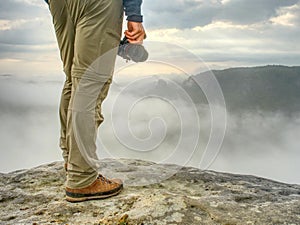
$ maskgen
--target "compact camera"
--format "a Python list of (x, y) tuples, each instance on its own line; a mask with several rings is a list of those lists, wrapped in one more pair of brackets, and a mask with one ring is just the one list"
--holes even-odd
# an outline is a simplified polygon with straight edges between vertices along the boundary
[(135, 62), (143, 62), (147, 60), (148, 58), (148, 53), (144, 46), (139, 44), (131, 44), (125, 36), (121, 42), (120, 42), (118, 51), (118, 55), (127, 60), (131, 60)]

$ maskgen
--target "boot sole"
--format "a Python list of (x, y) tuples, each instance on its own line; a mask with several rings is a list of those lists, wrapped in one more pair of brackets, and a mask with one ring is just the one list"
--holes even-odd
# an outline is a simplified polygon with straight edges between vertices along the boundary
[(115, 192), (105, 195), (96, 195), (92, 196), (76, 197), (66, 196), (66, 200), (69, 202), (73, 203), (77, 202), (81, 202), (91, 200), (97, 200), (104, 199), (117, 195), (121, 192), (123, 188), (121, 188)]

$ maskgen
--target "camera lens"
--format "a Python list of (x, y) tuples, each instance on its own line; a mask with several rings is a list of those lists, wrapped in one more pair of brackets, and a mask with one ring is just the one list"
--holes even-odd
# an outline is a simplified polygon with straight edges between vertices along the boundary
[(147, 60), (149, 55), (143, 45), (136, 44), (132, 44), (128, 42), (128, 40), (125, 35), (125, 37), (121, 40), (118, 51), (118, 55), (127, 60), (132, 60), (135, 62), (143, 62)]
[(148, 57), (148, 53), (142, 45), (132, 44), (130, 44), (126, 47), (129, 49), (126, 49), (131, 59), (135, 62), (142, 62), (146, 61)]

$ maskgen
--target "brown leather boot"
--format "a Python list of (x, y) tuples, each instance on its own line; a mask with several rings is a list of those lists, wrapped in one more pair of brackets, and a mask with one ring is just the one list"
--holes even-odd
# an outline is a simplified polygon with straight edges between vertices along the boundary
[(114, 196), (120, 193), (123, 188), (123, 184), (121, 180), (119, 179), (108, 179), (101, 175), (99, 175), (95, 181), (90, 185), (87, 187), (79, 189), (73, 189), (66, 187), (66, 200), (70, 202), (79, 202), (89, 200), (102, 199)]

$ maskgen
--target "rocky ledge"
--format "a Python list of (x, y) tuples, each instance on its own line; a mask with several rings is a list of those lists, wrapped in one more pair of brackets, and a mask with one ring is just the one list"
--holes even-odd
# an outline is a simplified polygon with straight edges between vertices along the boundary
[[(118, 196), (104, 200), (90, 201), (79, 203), (69, 203), (64, 200), (64, 185), (65, 175), (62, 162), (57, 162), (27, 170), (17, 171), (6, 174), (0, 174), (0, 224), (80, 224), (95, 224), (102, 225), (106, 224), (121, 225), (170, 225), (219, 224), (228, 225), (239, 224), (243, 225), (250, 224), (300, 224), (300, 186), (281, 183), (258, 177), (206, 171), (186, 167), (180, 168), (174, 165), (164, 165), (141, 161), (140, 160), (102, 160), (102, 167), (105, 174), (109, 170), (112, 174), (125, 178), (125, 187), (123, 192)], [(146, 185), (134, 185), (133, 180), (138, 179), (146, 179), (163, 174), (167, 171), (176, 171), (176, 174), (160, 182)]]

